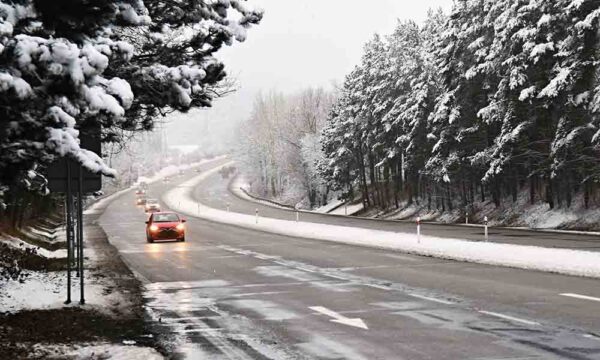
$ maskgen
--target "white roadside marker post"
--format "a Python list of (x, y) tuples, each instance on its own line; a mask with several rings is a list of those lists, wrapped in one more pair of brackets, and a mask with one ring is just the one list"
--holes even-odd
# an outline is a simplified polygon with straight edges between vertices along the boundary
[(296, 222), (299, 222), (299, 212), (300, 211), (296, 210)]
[(256, 224), (258, 224), (259, 212), (258, 208), (256, 208), (255, 215)]
[(484, 232), (485, 240), (487, 243), (489, 239), (488, 232), (488, 218), (486, 215), (484, 218)]
[(420, 245), (421, 241), (421, 228), (420, 230), (421, 222), (421, 218), (419, 217), (418, 216), (416, 221), (417, 223), (417, 236), (418, 242)]
[(197, 204), (197, 210), (199, 216), (200, 214), (200, 203)]
[(230, 212), (230, 203), (227, 203), (226, 208), (227, 208), (227, 212)]
[(466, 213), (465, 218), (465, 224), (467, 224), (468, 226), (469, 222), (469, 213)]
[(348, 208), (347, 203), (344, 204), (345, 216), (349, 215), (348, 214)]

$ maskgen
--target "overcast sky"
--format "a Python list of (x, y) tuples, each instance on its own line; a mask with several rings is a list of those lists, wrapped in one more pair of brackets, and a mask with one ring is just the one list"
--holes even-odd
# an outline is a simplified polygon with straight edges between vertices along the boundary
[[(225, 122), (238, 121), (246, 118), (251, 109), (254, 98), (259, 91), (267, 92), (273, 90), (289, 93), (306, 87), (329, 86), (334, 82), (341, 83), (344, 77), (360, 60), (363, 45), (376, 33), (385, 34), (391, 33), (398, 19), (411, 19), (422, 23), (429, 8), (442, 7), (446, 12), (450, 11), (452, 0), (370, 0), (366, 1), (344, 0), (249, 0), (249, 3), (263, 8), (266, 14), (260, 25), (249, 30), (247, 40), (243, 43), (237, 43), (218, 52), (218, 57), (225, 62), (229, 74), (237, 79), (240, 88), (238, 92), (216, 102), (215, 107), (203, 115), (220, 119)], [(179, 121), (170, 125), (169, 137), (177, 142), (193, 142), (192, 119), (188, 121)], [(182, 128), (187, 128), (185, 134)]]

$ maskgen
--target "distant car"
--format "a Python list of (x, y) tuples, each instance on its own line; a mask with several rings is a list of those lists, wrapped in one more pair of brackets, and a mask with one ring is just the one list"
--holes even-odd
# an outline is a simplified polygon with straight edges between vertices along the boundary
[(160, 212), (160, 205), (158, 200), (156, 199), (147, 199), (145, 206), (145, 211), (146, 213), (151, 212)]
[(139, 205), (146, 205), (147, 199), (145, 196), (139, 196), (136, 201), (136, 204)]
[(180, 169), (178, 173), (179, 173), (180, 177), (181, 176), (185, 175), (185, 170), (181, 169)]
[(170, 182), (170, 178), (169, 176), (165, 176), (163, 179), (164, 182), (166, 183)]
[(185, 226), (186, 220), (182, 218), (177, 214), (172, 212), (156, 212), (151, 215), (146, 223), (146, 230), (147, 240), (150, 244), (157, 240), (168, 240), (185, 241)]
[(200, 168), (196, 168), (195, 171), (197, 173), (201, 173), (202, 170)]
[(138, 195), (142, 195), (146, 194), (146, 193), (145, 189), (141, 188), (137, 188), (135, 194)]

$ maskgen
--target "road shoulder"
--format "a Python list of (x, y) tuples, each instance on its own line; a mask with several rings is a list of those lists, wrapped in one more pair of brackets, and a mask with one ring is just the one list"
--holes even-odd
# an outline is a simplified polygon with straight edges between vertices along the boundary
[(0, 290), (0, 339), (0, 358), (10, 359), (17, 358), (85, 358), (90, 355), (99, 358), (138, 357), (142, 356), (146, 359), (161, 359), (160, 350), (146, 322), (141, 284), (124, 263), (116, 250), (109, 242), (103, 230), (96, 222), (97, 214), (86, 215), (84, 227), (86, 246), (85, 290), (86, 304), (80, 306), (79, 279), (73, 272), (72, 303), (66, 306), (63, 302), (66, 298), (66, 274), (64, 269), (47, 269), (25, 270), (25, 276), (20, 280), (3, 281)]

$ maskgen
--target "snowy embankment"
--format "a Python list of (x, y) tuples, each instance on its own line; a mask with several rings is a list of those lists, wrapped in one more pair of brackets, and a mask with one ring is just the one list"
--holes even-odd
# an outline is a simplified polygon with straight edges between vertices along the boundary
[[(79, 291), (78, 287), (79, 279), (72, 273), (73, 304), (65, 305), (67, 282), (67, 276), (65, 271), (45, 272), (29, 271), (25, 282), (13, 281), (0, 281), (0, 313), (12, 313), (27, 310), (35, 310), (58, 309), (70, 306), (78, 307)], [(115, 292), (107, 295), (106, 290), (114, 285), (110, 282), (85, 271), (85, 294), (87, 307), (102, 311), (123, 302), (121, 295)]]
[(229, 189), (233, 194), (242, 199), (268, 206), (277, 208), (287, 210), (293, 209), (293, 207), (266, 200), (267, 199), (262, 199), (249, 195), (249, 187), (247, 183), (242, 176), (238, 175), (233, 180), (230, 184)]
[(27, 252), (34, 253), (42, 257), (50, 259), (63, 259), (67, 257), (67, 249), (61, 249), (52, 251), (44, 248), (32, 245), (18, 238), (12, 236), (6, 235), (0, 235), (0, 242), (5, 244), (14, 249)]
[(265, 232), (275, 233), (283, 235), (336, 242), (399, 251), (411, 254), (461, 261), (526, 269), (580, 276), (600, 278), (600, 253), (582, 251), (496, 243), (476, 242), (455, 239), (421, 236), (419, 240), (415, 234), (400, 233), (306, 222), (298, 222), (267, 218), (258, 218), (254, 216), (214, 209), (197, 202), (192, 197), (192, 190), (206, 178), (219, 171), (219, 166), (182, 184), (164, 195), (163, 199), (168, 206), (185, 214), (213, 221)]
[[(293, 206), (285, 205), (266, 199), (260, 198), (250, 194), (248, 185), (241, 175), (237, 175), (231, 183), (229, 189), (232, 193), (238, 197), (255, 203), (286, 210), (294, 209)], [(297, 211), (309, 213), (312, 212), (335, 215), (353, 215), (365, 209), (362, 203), (344, 206), (344, 202), (340, 200), (335, 200), (324, 206), (312, 211), (308, 210), (299, 210)]]

